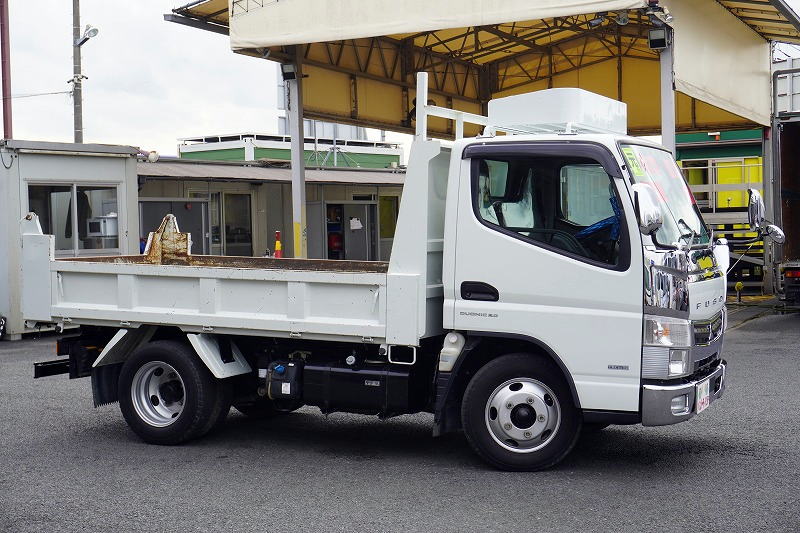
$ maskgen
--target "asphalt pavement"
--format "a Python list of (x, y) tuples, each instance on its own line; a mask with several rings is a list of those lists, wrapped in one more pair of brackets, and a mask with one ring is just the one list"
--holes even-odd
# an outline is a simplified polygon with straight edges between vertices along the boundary
[(222, 429), (202, 440), (174, 448), (145, 445), (127, 428), (116, 405), (92, 408), (90, 379), (70, 380), (63, 376), (32, 380), (32, 362), (52, 358), (54, 338), (0, 343), (0, 530), (15, 531), (517, 531), (800, 532), (800, 386), (800, 315), (768, 316), (740, 322), (726, 334), (725, 351), (730, 364), (728, 389), (724, 398), (687, 423), (660, 428), (616, 427), (582, 437), (573, 453), (558, 467), (539, 473), (499, 473), (477, 460), (461, 434), (432, 439), (430, 415), (402, 416), (382, 422), (375, 417), (336, 414), (326, 417), (310, 407), (271, 421), (253, 422), (233, 411)]

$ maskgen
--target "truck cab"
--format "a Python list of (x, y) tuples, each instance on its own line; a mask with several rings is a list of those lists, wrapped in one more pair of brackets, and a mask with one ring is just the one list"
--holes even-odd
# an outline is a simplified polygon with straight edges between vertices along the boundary
[[(524, 339), (555, 355), (570, 377), (582, 410), (602, 412), (611, 420), (615, 413), (641, 412), (642, 423), (654, 425), (679, 422), (695, 414), (696, 381), (713, 376), (709, 399), (717, 399), (724, 390), (724, 365), (721, 354), (725, 307), (725, 274), (717, 262), (708, 230), (670, 153), (659, 146), (630, 137), (607, 135), (536, 135), (462, 141), (454, 145), (448, 198), (458, 201), (447, 211), (445, 245), (445, 328), (480, 335)], [(644, 204), (661, 206), (661, 225), (640, 229), (636, 207)]]

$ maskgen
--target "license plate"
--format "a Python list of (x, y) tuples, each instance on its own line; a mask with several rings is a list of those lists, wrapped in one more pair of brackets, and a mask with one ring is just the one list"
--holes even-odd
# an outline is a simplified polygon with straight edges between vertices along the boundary
[(710, 381), (711, 380), (707, 379), (696, 385), (696, 412), (699, 413), (706, 409), (710, 403)]

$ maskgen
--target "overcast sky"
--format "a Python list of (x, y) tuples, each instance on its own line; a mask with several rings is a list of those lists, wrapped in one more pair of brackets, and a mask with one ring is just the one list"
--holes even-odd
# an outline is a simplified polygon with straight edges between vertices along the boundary
[[(232, 53), (225, 36), (164, 22), (163, 15), (186, 0), (81, 0), (82, 24), (93, 24), (101, 33), (83, 46), (83, 73), (90, 78), (84, 82), (84, 141), (89, 142), (128, 144), (168, 155), (176, 153), (177, 137), (253, 131), (270, 133), (277, 131), (276, 91), (277, 85), (274, 63)], [(67, 0), (10, 0), (12, 72), (12, 95), (70, 90), (67, 82), (72, 76), (72, 42), (71, 2)], [(72, 104), (68, 94), (13, 99), (14, 136), (18, 139), (72, 141)], [(800, 7), (800, 0), (788, 0), (796, 11)]]
[[(177, 137), (250, 131), (271, 132), (276, 130), (276, 77), (273, 63), (231, 53), (226, 36), (190, 28), (163, 21), (163, 14), (186, 2), (169, 0), (81, 0), (82, 24), (93, 24), (101, 32), (82, 47), (83, 71), (89, 79), (84, 81), (84, 142), (129, 144), (165, 154), (176, 154)], [(72, 77), (72, 39), (71, 4), (70, 0), (10, 0), (12, 73), (12, 95), (70, 90), (68, 82)], [(13, 99), (14, 137), (21, 139), (71, 141), (73, 134), (71, 97), (67, 94)]]

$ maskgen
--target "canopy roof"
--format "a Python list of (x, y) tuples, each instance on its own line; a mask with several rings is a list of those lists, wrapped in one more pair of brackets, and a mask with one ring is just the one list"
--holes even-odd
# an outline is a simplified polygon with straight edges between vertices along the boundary
[[(174, 10), (167, 20), (231, 35), (231, 47), (237, 52), (289, 63), (297, 56), (303, 64), (305, 117), (411, 132), (415, 71), (431, 72), (430, 96), (436, 104), (481, 114), (490, 98), (553, 87), (579, 87), (627, 102), (630, 132), (636, 134), (660, 132), (658, 52), (648, 48), (647, 33), (655, 21), (646, 11), (646, 0), (436, 0), (294, 0), (277, 2), (261, 0), (200, 0)], [(661, 0), (674, 16), (677, 129), (681, 131), (743, 128), (769, 124), (770, 106), (769, 95), (770, 39), (800, 43), (800, 21), (782, 0)], [(451, 136), (453, 126), (442, 119), (432, 119), (428, 129), (435, 135)]]

